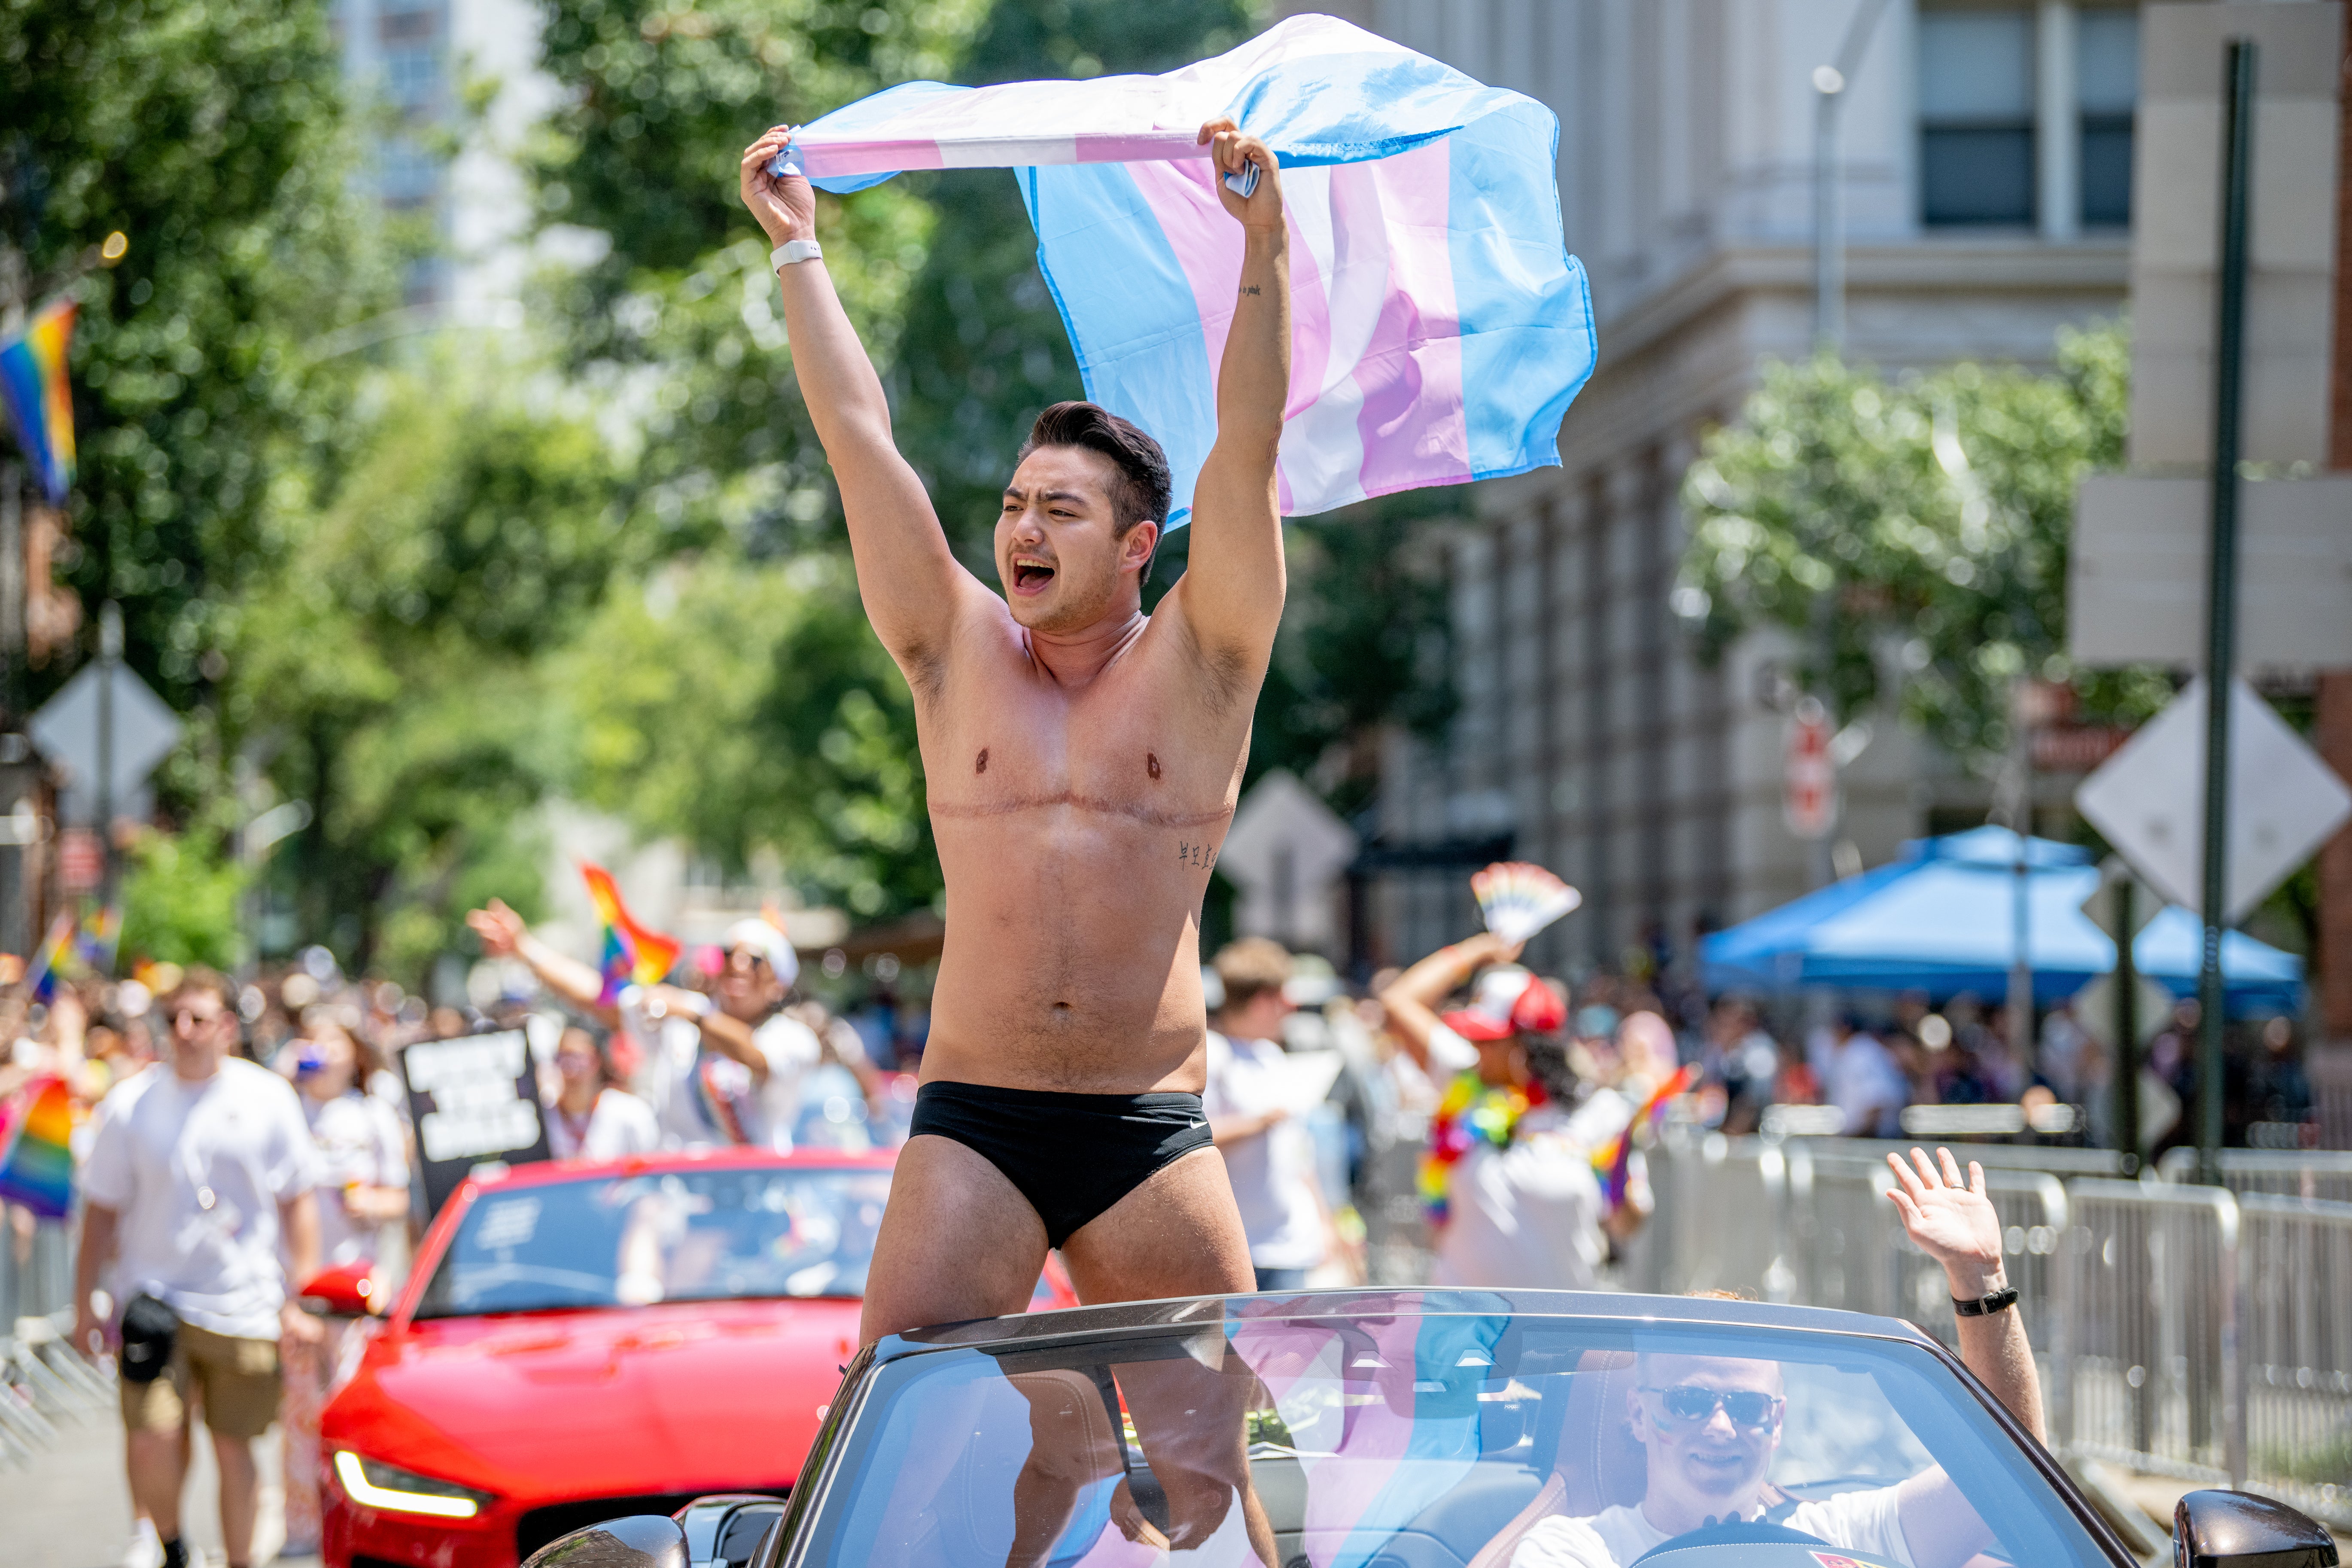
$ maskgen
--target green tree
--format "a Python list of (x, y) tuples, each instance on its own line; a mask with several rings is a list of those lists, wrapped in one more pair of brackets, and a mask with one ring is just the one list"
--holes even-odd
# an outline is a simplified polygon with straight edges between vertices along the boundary
[(868, 917), (929, 903), (940, 888), (907, 688), (865, 621), (844, 553), (809, 551), (787, 563), (750, 563), (726, 552), (670, 563), (640, 592), (616, 592), (561, 663), (577, 723), (578, 781), (583, 799), (620, 814), (647, 834), (676, 833), (739, 870), (762, 847), (779, 851), (805, 891)]
[(221, 834), (200, 828), (181, 834), (147, 832), (131, 844), (121, 890), (124, 922), (117, 950), (123, 973), (134, 960), (206, 964), (225, 972), (239, 962), (239, 906), (247, 882), (245, 872), (229, 855)]
[(1684, 479), (1683, 503), (1692, 529), (1675, 599), (1709, 658), (1752, 627), (1776, 624), (1798, 635), (1800, 681), (1844, 716), (1874, 702), (1891, 684), (1905, 717), (1964, 763), (1988, 769), (2008, 742), (2007, 703), (2014, 678), (2074, 679), (2090, 710), (2135, 717), (2162, 705), (2170, 687), (2151, 671), (2077, 672), (2064, 655), (2066, 565), (2075, 488), (2084, 474), (2121, 465), (2129, 377), (2128, 333), (2114, 326), (2059, 332), (2053, 373), (1964, 363), (1895, 380), (1830, 357), (1769, 367), (1736, 423), (1711, 435)]
[(263, 532), (273, 485), (341, 448), (352, 365), (309, 361), (305, 347), (333, 328), (384, 309), (397, 295), (367, 209), (351, 189), (356, 158), (322, 3), (304, 0), (0, 0), (0, 247), (20, 257), (35, 289), (115, 229), (129, 237), (128, 258), (83, 280), (71, 363), (80, 472), (68, 511), (75, 540), (60, 564), (88, 602), (121, 601), (131, 664), (183, 707), (208, 688), (205, 655), (217, 645), (214, 616), (263, 564)]
[(311, 803), (312, 825), (275, 860), (310, 939), (326, 939), (361, 965), (378, 959), (412, 973), (455, 936), (463, 910), (484, 894), (536, 886), (536, 860), (524, 816), (561, 779), (569, 752), (565, 711), (548, 688), (547, 658), (589, 622), (617, 568), (640, 563), (653, 530), (632, 527), (627, 489), (603, 437), (587, 419), (517, 399), (444, 362), (427, 362), (372, 382), (359, 453), (320, 505), (298, 498), (271, 518), (268, 571), (224, 618), (230, 669), (221, 749), (261, 757), (278, 793)]

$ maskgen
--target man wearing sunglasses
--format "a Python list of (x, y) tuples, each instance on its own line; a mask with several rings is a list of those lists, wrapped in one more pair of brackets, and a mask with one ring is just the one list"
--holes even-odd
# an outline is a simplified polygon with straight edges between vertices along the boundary
[[(1511, 1568), (1623, 1568), (1665, 1541), (1714, 1523), (1767, 1521), (1816, 1537), (1836, 1549), (1914, 1568), (1958, 1568), (1993, 1542), (1993, 1535), (1948, 1474), (1933, 1466), (1893, 1486), (1860, 1489), (1801, 1502), (1784, 1497), (1767, 1479), (1788, 1412), (1781, 1367), (1773, 1361), (1643, 1352), (1626, 1402), (1626, 1424), (1646, 1457), (1645, 1489), (1639, 1504), (1613, 1506), (1588, 1518), (1549, 1517), (1533, 1524), (1510, 1554)], [(1948, 1150), (1935, 1162), (1915, 1148), (1910, 1163), (1889, 1156), (1900, 1184), (1891, 1194), (1913, 1243), (1943, 1265), (1957, 1306), (1962, 1362), (2038, 1439), (2045, 1436), (2040, 1390), (2029, 1345), (2003, 1268), (2001, 1226), (1985, 1193), (1981, 1167), (1972, 1163), (1966, 1181)]]

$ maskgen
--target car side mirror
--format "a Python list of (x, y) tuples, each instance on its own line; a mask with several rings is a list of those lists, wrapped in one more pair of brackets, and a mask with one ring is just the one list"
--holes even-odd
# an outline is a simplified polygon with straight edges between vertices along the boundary
[(2177, 1505), (2174, 1530), (2176, 1568), (2336, 1568), (2339, 1554), (2327, 1531), (2304, 1514), (2275, 1500), (2242, 1491), (2208, 1489), (2187, 1492)]
[(635, 1515), (612, 1520), (572, 1531), (542, 1547), (527, 1560), (523, 1568), (689, 1568), (686, 1538), (679, 1526), (669, 1518), (656, 1515)]
[(302, 1284), (298, 1293), (305, 1309), (333, 1317), (359, 1318), (381, 1312), (388, 1302), (388, 1294), (374, 1278), (372, 1265), (362, 1259), (321, 1270)]
[(769, 1494), (727, 1493), (698, 1497), (672, 1516), (686, 1537), (688, 1568), (750, 1568), (762, 1558), (762, 1546), (780, 1525), (786, 1506), (782, 1499)]

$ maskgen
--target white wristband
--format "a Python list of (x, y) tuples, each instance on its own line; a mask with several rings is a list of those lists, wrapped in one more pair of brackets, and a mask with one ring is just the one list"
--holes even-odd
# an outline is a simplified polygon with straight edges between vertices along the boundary
[(780, 271), (784, 267), (820, 258), (823, 252), (817, 240), (810, 238), (791, 240), (773, 248), (771, 255), (772, 268)]

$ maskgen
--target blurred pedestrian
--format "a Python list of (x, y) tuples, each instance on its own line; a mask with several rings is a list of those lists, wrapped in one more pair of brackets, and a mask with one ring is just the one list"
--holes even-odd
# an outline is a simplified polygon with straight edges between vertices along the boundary
[(1763, 1106), (1772, 1102), (1780, 1058), (1776, 1042), (1763, 1029), (1753, 1004), (1741, 997), (1719, 998), (1708, 1016), (1701, 1063), (1707, 1079), (1720, 1086), (1726, 1099), (1720, 1130), (1733, 1135), (1753, 1132), (1759, 1127)]
[(1846, 1136), (1889, 1138), (1900, 1135), (1900, 1113), (1910, 1101), (1909, 1086), (1890, 1051), (1866, 1027), (1858, 1015), (1841, 1014), (1832, 1027), (1823, 1087), (1828, 1103), (1836, 1106), (1843, 1115), (1843, 1131)]
[(1213, 965), (1223, 988), (1223, 1001), (1211, 1020), (1202, 1103), (1213, 1143), (1223, 1158), (1247, 1241), (1257, 1290), (1297, 1290), (1328, 1256), (1330, 1220), (1318, 1184), (1313, 1140), (1297, 1120), (1296, 1080), (1281, 1041), (1282, 1025), (1294, 1006), (1284, 993), (1294, 966), (1288, 952), (1266, 938), (1244, 938), (1219, 950)]
[[(1605, 1200), (1591, 1162), (1593, 1141), (1623, 1131), (1624, 1116), (1580, 1125), (1576, 1114), (1580, 1089), (1563, 1032), (1570, 1022), (1566, 992), (1516, 964), (1521, 947), (1482, 933), (1422, 959), (1381, 993), (1391, 1025), (1408, 1051), (1446, 1083), (1423, 1165), (1423, 1191), (1436, 1232), (1435, 1283), (1456, 1287), (1593, 1289), (1608, 1250)], [(1437, 1005), (1477, 974), (1467, 1005), (1439, 1015)], [(1654, 1042), (1644, 1038), (1636, 1047), (1646, 1063)]]
[(548, 1131), (551, 1157), (558, 1160), (610, 1160), (634, 1153), (652, 1152), (660, 1146), (660, 1130), (650, 1105), (615, 1083), (605, 1038), (575, 1022), (562, 1028), (554, 1058), (561, 1089), (549, 1109)]
[[(496, 900), (467, 917), (491, 958), (519, 957), (546, 988), (567, 1005), (636, 1038), (646, 1054), (638, 1082), (655, 1112), (665, 1148), (740, 1145), (789, 1149), (805, 1075), (822, 1061), (844, 1059), (807, 1026), (781, 1011), (799, 973), (796, 954), (781, 931), (763, 919), (740, 920), (725, 932), (713, 995), (665, 984), (625, 986), (612, 1004), (603, 1000), (603, 979), (593, 968), (538, 941), (513, 910)], [(878, 1078), (868, 1060), (844, 1060), (872, 1104), (879, 1094)]]
[[(239, 1024), (228, 984), (207, 970), (189, 969), (170, 991), (163, 1009), (171, 1020), (169, 1063), (149, 1067), (108, 1093), (80, 1178), (86, 1203), (75, 1279), (76, 1344), (87, 1350), (101, 1333), (120, 1340), (121, 1399), (131, 1500), (155, 1522), (165, 1568), (185, 1568), (190, 1557), (179, 1533), (191, 1418), (200, 1407), (218, 1461), (222, 1535), (230, 1568), (248, 1566), (260, 1491), (253, 1443), (277, 1416), (280, 1399), (280, 1343), (318, 1342), (322, 1331), (291, 1299), (289, 1282), (307, 1279), (319, 1264), (318, 1155), (295, 1090), (278, 1076), (235, 1057)], [(117, 1322), (104, 1321), (96, 1304), (101, 1271), (110, 1266)]]
[[(364, 1083), (381, 1059), (325, 1007), (312, 1006), (288, 1063), (319, 1156), (317, 1200), (321, 1265), (375, 1264), (381, 1228), (406, 1217), (410, 1205), (408, 1164), (403, 1131), (390, 1106), (365, 1091)], [(318, 1551), (321, 1530), (320, 1418), (343, 1339), (344, 1323), (330, 1318), (319, 1341), (293, 1340), (283, 1346), (284, 1399), (280, 1413), (286, 1542), (280, 1554), (293, 1558)]]

